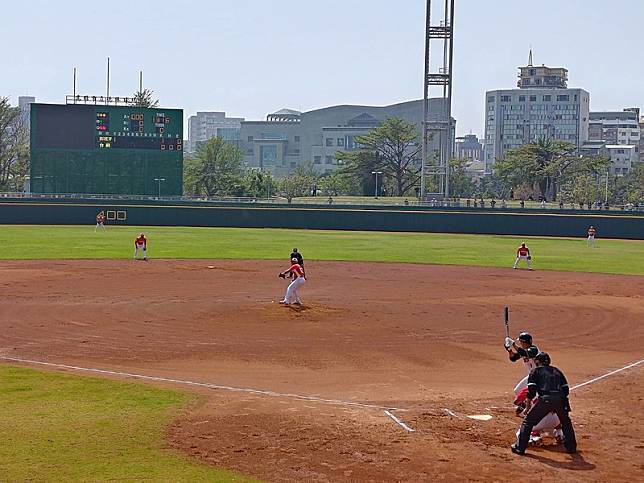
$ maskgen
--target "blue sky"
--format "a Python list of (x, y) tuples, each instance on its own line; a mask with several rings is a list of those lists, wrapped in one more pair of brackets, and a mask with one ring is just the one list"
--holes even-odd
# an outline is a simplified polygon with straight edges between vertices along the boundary
[[(174, 0), (106, 0), (89, 2), (77, 0), (24, 0), (20, 2), (4, 2), (0, 8), (0, 43), (5, 48), (0, 60), (0, 96), (34, 95), (42, 102), (64, 102), (64, 96), (72, 91), (72, 68), (78, 67), (78, 93), (104, 94), (106, 57), (111, 56), (111, 94), (127, 96), (138, 88), (138, 70), (143, 69), (145, 86), (155, 91), (163, 106), (183, 108), (187, 116), (200, 111), (216, 110), (253, 120), (284, 107), (305, 110), (343, 103), (381, 105), (422, 97), (425, 0), (308, 0)], [(644, 6), (642, 0), (542, 0), (533, 3), (514, 0), (456, 0), (454, 109), (459, 135), (471, 132), (483, 135), (484, 91), (516, 86), (517, 66), (526, 64), (530, 45), (534, 51), (534, 63), (569, 68), (569, 86), (590, 90), (592, 110), (603, 110), (644, 105), (644, 63), (640, 61)]]

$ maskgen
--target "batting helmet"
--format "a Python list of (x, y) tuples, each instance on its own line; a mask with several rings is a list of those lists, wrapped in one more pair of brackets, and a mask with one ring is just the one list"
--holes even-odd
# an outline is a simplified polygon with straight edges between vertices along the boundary
[(526, 332), (522, 332), (518, 337), (518, 340), (521, 341), (531, 344), (532, 344), (532, 337), (530, 333)]
[(535, 358), (535, 360), (542, 364), (541, 365), (545, 366), (549, 366), (551, 362), (551, 360), (549, 354), (545, 352), (540, 352)]

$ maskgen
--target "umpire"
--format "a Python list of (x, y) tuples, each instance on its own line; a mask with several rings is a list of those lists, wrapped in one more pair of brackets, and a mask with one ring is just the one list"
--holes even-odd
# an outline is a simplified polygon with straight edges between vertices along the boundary
[(304, 265), (304, 261), (302, 255), (299, 253), (297, 248), (293, 248), (293, 250), (289, 257), (292, 261), (293, 258), (296, 258), (298, 260), (298, 264), (301, 266), (302, 266)]
[[(568, 453), (576, 453), (576, 439), (572, 423), (569, 416), (570, 408), (568, 399), (569, 387), (566, 378), (558, 368), (551, 366), (550, 356), (546, 352), (541, 352), (534, 358), (537, 366), (530, 374), (528, 380), (528, 391), (527, 402), (529, 411), (521, 426), (517, 443), (511, 446), (512, 453), (521, 455), (525, 453), (533, 427), (551, 412), (555, 412), (559, 418), (564, 436), (564, 445)], [(532, 400), (538, 394), (538, 401), (531, 407)]]

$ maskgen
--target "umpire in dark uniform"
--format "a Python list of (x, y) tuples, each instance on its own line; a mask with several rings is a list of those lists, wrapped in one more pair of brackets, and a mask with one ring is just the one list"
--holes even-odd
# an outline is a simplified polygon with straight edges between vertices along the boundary
[(294, 257), (295, 258), (298, 260), (298, 264), (303, 267), (304, 265), (304, 261), (302, 255), (299, 253), (297, 248), (293, 248), (293, 250), (291, 254), (290, 255), (290, 259), (291, 261)]
[[(544, 352), (540, 352), (535, 358), (537, 367), (531, 371), (528, 380), (528, 391), (527, 402), (529, 411), (521, 426), (517, 443), (511, 446), (512, 453), (521, 455), (525, 453), (533, 427), (541, 421), (549, 412), (555, 412), (559, 418), (564, 436), (564, 445), (568, 453), (576, 453), (576, 439), (572, 423), (569, 416), (570, 408), (568, 399), (569, 387), (566, 378), (558, 368), (551, 366), (550, 356)], [(534, 406), (530, 407), (532, 401), (537, 394), (539, 396), (538, 401)]]

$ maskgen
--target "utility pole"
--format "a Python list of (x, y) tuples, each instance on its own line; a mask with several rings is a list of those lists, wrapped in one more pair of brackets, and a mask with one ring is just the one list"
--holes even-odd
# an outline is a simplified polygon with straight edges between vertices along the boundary
[(371, 173), (375, 175), (375, 194), (374, 198), (377, 199), (378, 199), (378, 175), (383, 173), (381, 172), (383, 171), (372, 171), (373, 172)]

